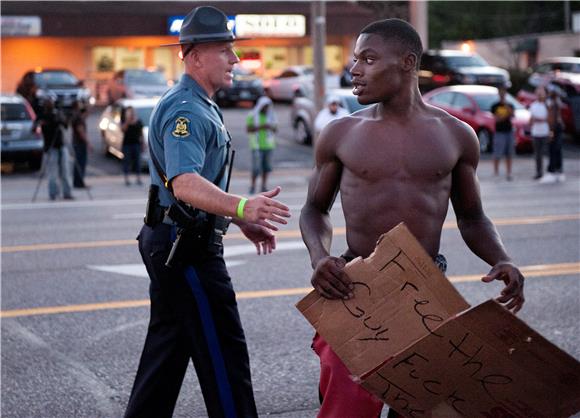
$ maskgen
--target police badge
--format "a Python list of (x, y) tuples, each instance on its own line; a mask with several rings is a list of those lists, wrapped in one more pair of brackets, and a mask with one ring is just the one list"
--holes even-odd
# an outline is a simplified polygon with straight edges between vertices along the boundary
[(178, 138), (182, 138), (190, 135), (189, 126), (190, 120), (184, 117), (178, 117), (175, 121), (175, 127), (172, 133), (173, 136)]

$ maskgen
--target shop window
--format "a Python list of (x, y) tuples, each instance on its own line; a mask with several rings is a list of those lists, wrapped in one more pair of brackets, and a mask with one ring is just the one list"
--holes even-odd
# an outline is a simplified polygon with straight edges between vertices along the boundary
[(106, 47), (101, 46), (92, 48), (92, 52), (93, 70), (97, 72), (110, 72), (125, 69), (130, 69), (145, 68), (145, 53), (144, 49), (138, 48), (112, 47)]
[[(327, 45), (324, 50), (325, 52), (325, 61), (326, 69), (337, 73), (343, 70), (344, 63), (343, 49), (339, 46), (333, 45)], [(313, 65), (313, 51), (311, 46), (306, 46), (304, 49), (304, 63), (307, 65)]]
[(114, 48), (110, 47), (96, 47), (92, 49), (92, 55), (93, 67), (96, 72), (110, 72), (114, 70)]

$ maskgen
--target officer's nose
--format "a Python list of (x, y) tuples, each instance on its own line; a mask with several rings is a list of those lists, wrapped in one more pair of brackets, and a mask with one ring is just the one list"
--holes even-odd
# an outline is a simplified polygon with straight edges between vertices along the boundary
[(230, 63), (232, 64), (232, 65), (237, 63), (241, 61), (240, 60), (235, 51), (231, 51)]

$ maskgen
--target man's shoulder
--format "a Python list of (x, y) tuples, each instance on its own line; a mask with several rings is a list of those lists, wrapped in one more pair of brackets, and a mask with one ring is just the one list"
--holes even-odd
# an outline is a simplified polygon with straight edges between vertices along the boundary
[(451, 131), (452, 134), (459, 135), (470, 135), (473, 133), (473, 129), (468, 124), (445, 111), (432, 105), (426, 104), (426, 109), (424, 113), (424, 119), (423, 124), (430, 129), (438, 127)]

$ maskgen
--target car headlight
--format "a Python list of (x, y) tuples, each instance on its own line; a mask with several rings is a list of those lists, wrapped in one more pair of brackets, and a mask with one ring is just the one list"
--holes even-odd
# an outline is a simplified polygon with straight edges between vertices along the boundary
[(468, 74), (464, 74), (462, 77), (462, 82), (466, 84), (473, 84), (477, 83), (477, 79), (476, 76)]
[(42, 89), (38, 89), (36, 92), (36, 96), (40, 98), (44, 98), (48, 96), (48, 92), (47, 91)]

